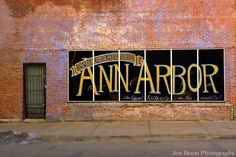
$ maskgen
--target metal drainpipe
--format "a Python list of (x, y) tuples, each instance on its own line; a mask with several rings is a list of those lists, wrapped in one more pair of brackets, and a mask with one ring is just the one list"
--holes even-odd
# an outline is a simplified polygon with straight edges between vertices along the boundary
[(234, 107), (231, 108), (230, 120), (234, 120)]

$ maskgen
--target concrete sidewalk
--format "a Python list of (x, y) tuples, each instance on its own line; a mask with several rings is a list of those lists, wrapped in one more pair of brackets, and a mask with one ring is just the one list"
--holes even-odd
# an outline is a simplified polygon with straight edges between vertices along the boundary
[(36, 133), (43, 137), (46, 140), (54, 142), (77, 141), (147, 141), (151, 142), (167, 140), (209, 139), (216, 139), (220, 138), (227, 139), (236, 139), (236, 121), (150, 121), (102, 121), (80, 122), (41, 122), (27, 123), (23, 122), (13, 123), (0, 123), (0, 132), (10, 130), (20, 132)]

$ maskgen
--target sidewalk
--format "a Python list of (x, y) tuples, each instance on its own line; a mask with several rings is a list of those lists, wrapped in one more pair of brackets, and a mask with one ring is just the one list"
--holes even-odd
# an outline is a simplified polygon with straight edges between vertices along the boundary
[(20, 132), (36, 133), (40, 135), (43, 139), (53, 142), (80, 141), (143, 141), (154, 142), (166, 140), (178, 140), (211, 139), (236, 139), (236, 121), (150, 121), (102, 121), (80, 122), (43, 122), (25, 123), (21, 122), (15, 123), (0, 123), (0, 132), (10, 130)]

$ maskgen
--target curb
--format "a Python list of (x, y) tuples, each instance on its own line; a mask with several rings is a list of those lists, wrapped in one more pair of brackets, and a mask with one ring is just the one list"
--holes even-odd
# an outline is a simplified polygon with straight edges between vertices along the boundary
[(65, 135), (55, 136), (51, 135), (43, 136), (42, 134), (42, 137), (45, 141), (50, 142), (152, 142), (171, 141), (176, 141), (199, 140), (205, 140), (224, 139), (236, 139), (236, 135), (218, 135), (198, 134), (187, 134), (185, 135), (153, 135), (129, 136), (83, 136), (69, 136)]

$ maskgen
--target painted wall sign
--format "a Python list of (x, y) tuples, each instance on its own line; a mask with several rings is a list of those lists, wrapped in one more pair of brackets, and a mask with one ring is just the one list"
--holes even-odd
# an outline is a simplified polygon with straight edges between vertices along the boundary
[(201, 49), (199, 50), (169, 50), (121, 51), (69, 51), (69, 101), (224, 101), (224, 53), (223, 49)]

